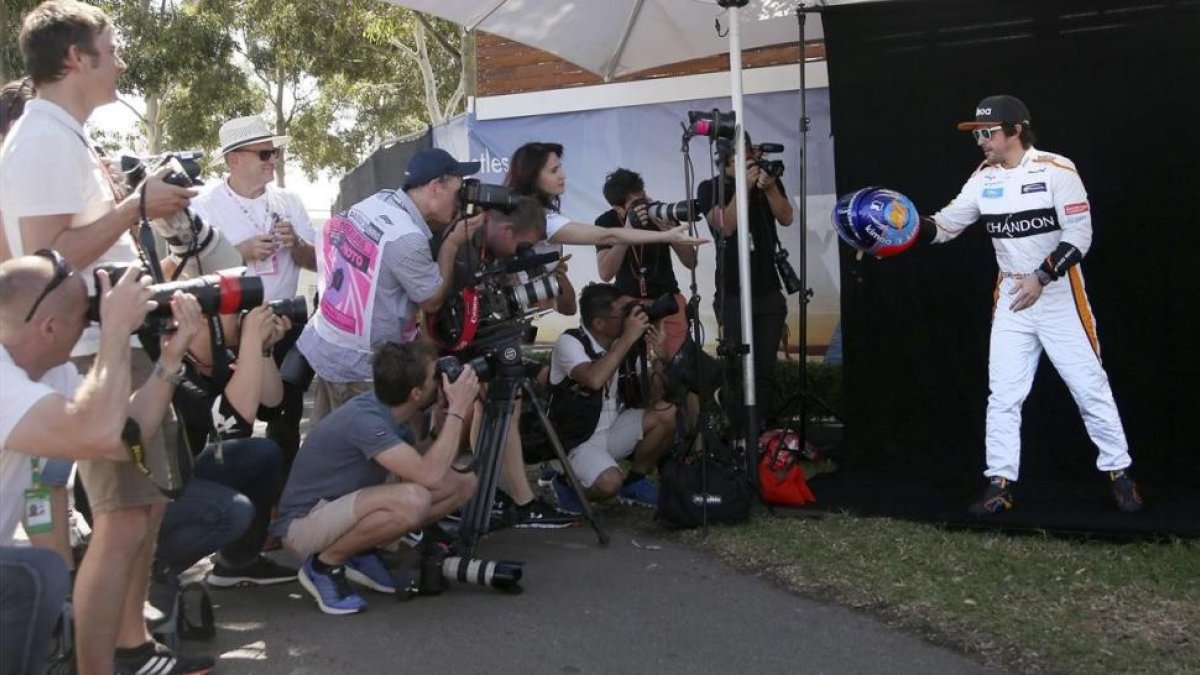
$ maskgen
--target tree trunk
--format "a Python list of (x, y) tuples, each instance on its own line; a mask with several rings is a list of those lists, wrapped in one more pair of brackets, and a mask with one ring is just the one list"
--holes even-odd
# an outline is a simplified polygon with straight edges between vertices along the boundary
[[(286, 135), (287, 125), (283, 107), (283, 96), (284, 92), (283, 73), (276, 72), (276, 89), (274, 99), (276, 135)], [(286, 188), (285, 163), (285, 151), (281, 151), (278, 157), (275, 170), (277, 187)]]
[(145, 118), (147, 149), (147, 154), (156, 155), (162, 152), (163, 122), (161, 112), (161, 96), (157, 93), (149, 93), (144, 97), (145, 109)]

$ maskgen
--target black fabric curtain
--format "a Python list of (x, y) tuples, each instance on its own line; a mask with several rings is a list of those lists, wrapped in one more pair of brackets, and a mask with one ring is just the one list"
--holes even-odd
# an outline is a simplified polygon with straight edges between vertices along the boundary
[(334, 211), (340, 212), (381, 189), (398, 189), (403, 185), (405, 169), (410, 158), (418, 152), (433, 147), (432, 133), (427, 128), (425, 132), (407, 137), (379, 148), (362, 163), (347, 174), (339, 183), (339, 193), (334, 205)]
[[(1136, 473), (1146, 486), (1200, 486), (1200, 344), (1194, 315), (1200, 306), (1200, 236), (1200, 3), (1189, 1), (1010, 0), (986, 3), (955, 0), (896, 1), (832, 7), (824, 10), (838, 192), (879, 184), (912, 197), (922, 214), (931, 214), (954, 197), (982, 158), (971, 137), (953, 126), (972, 117), (976, 102), (991, 93), (1015, 94), (1030, 106), (1039, 148), (1065, 155), (1077, 164), (1091, 200), (1096, 234), (1082, 268), (1098, 324), (1103, 358), (1131, 445)], [(997, 270), (991, 243), (974, 227), (954, 242), (884, 260), (862, 259), (842, 246), (842, 311), (845, 342), (846, 466), (894, 471), (899, 479), (982, 485), (989, 325)], [(1024, 409), (1022, 479), (1095, 480), (1095, 452), (1065, 385), (1045, 358)]]

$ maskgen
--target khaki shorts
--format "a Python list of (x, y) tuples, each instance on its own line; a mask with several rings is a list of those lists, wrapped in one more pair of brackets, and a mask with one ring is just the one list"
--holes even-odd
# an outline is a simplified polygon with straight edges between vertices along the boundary
[(643, 436), (644, 409), (633, 408), (623, 410), (607, 430), (595, 432), (589, 439), (570, 451), (568, 457), (572, 469), (583, 486), (591, 487), (603, 472), (609, 469), (618, 467), (618, 461), (631, 455)]
[(314, 380), (315, 392), (313, 410), (310, 417), (310, 425), (316, 424), (319, 420), (351, 399), (360, 394), (373, 389), (373, 382), (365, 381), (342, 383), (327, 382), (318, 376)]
[[(93, 512), (100, 513), (167, 502), (168, 500), (134, 463), (105, 460), (81, 460), (78, 464), (79, 472)], [(145, 451), (148, 457), (162, 457), (169, 446), (174, 452), (177, 428), (173, 412), (169, 410), (158, 433), (146, 444)], [(134, 391), (149, 378), (154, 365), (143, 350), (135, 348), (131, 350), (131, 383)], [(95, 359), (94, 355), (71, 359), (83, 375), (87, 374)]]
[(361, 489), (331, 501), (320, 500), (305, 516), (292, 520), (283, 539), (283, 545), (290, 551), (303, 558), (319, 553), (330, 546), (354, 527), (358, 520), (355, 510), (355, 503)]

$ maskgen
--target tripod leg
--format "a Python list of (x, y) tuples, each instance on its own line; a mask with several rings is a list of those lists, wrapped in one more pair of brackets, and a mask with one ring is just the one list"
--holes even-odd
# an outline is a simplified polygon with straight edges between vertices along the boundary
[(494, 382), (483, 410), (483, 419), (476, 445), (476, 463), (479, 482), (475, 494), (465, 507), (460, 537), (467, 557), (473, 557), (480, 537), (490, 531), (490, 517), (507, 437), (513, 403), (518, 385), (513, 383)]
[(527, 379), (522, 382), (522, 387), (525, 394), (532, 403), (537, 414), (541, 425), (550, 441), (555, 453), (563, 468), (563, 472), (576, 494), (583, 510), (583, 515), (596, 533), (599, 543), (603, 546), (607, 546), (609, 542), (609, 536), (604, 529), (586, 496), (584, 488), (572, 469), (566, 453), (553, 427), (550, 423), (546, 412), (537, 397), (531, 383)]

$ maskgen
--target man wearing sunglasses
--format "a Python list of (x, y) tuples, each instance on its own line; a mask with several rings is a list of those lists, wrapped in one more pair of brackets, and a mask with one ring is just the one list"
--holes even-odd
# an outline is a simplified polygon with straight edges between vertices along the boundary
[[(131, 396), (129, 335), (136, 330), (153, 304), (148, 287), (129, 272), (114, 284), (101, 272), (101, 339), (95, 367), (84, 378), (69, 361), (71, 351), (87, 324), (88, 294), (84, 281), (56, 251), (40, 250), (35, 254), (0, 263), (0, 428), (0, 546), (0, 583), (5, 637), (0, 642), (0, 672), (42, 672), (39, 664), (66, 591), (66, 569), (56, 554), (38, 548), (18, 553), (9, 548), (18, 522), (30, 533), (51, 526), (49, 495), (41, 480), (42, 458), (102, 459), (128, 464), (129, 456), (121, 436), (128, 420), (135, 422), (144, 440), (156, 436), (176, 386), (169, 375), (179, 370), (189, 340), (200, 331), (202, 319), (196, 299), (178, 292), (171, 302), (176, 330), (164, 340), (156, 372), (167, 374), (151, 378)], [(94, 596), (76, 593), (76, 618), (81, 636), (78, 645), (82, 659), (84, 624), (93, 622)], [(35, 600), (38, 589), (56, 587), (58, 597)], [(28, 640), (9, 633), (15, 629), (33, 631)], [(109, 670), (112, 666), (112, 647), (101, 657)], [(142, 623), (138, 643), (150, 641)], [(16, 613), (25, 621), (9, 621)]]
[(972, 514), (985, 517), (1013, 508), (1012, 487), (1019, 476), (1021, 410), (1044, 350), (1076, 400), (1088, 432), (1099, 451), (1096, 467), (1107, 475), (1118, 509), (1130, 513), (1142, 509), (1142, 498), (1128, 471), (1132, 462), (1119, 414), (1101, 361), (1095, 321), (1086, 295), (1080, 262), (1091, 244), (1092, 228), (1089, 200), (1075, 165), (1065, 157), (1036, 149), (1029, 110), (1021, 100), (1009, 95), (988, 96), (977, 105), (974, 120), (961, 123), (957, 128), (971, 132), (985, 159), (952, 203), (921, 223), (920, 240), (927, 243), (946, 243), (978, 220), (993, 241), (1000, 273), (990, 341), (989, 396), (986, 421), (986, 455), (988, 484), (982, 497), (969, 508)]
[[(196, 192), (164, 183), (159, 172), (151, 176), (129, 197), (113, 180), (83, 128), (95, 108), (117, 100), (117, 82), (124, 69), (112, 20), (95, 6), (72, 0), (48, 0), (24, 15), (19, 40), (25, 68), (38, 92), (0, 148), (0, 206), (14, 257), (40, 249), (56, 249), (90, 287), (96, 263), (135, 263), (139, 258), (131, 232), (143, 209), (149, 219), (168, 217), (185, 208)], [(129, 463), (96, 459), (79, 462), (79, 471), (93, 512), (93, 538), (77, 579), (74, 597), (80, 610), (76, 636), (81, 665), (88, 672), (112, 668), (114, 647), (135, 647), (143, 643), (144, 631), (140, 608), (145, 598), (156, 531), (166, 500), (150, 480)], [(70, 353), (78, 368), (90, 369), (101, 344), (101, 331), (88, 327)], [(150, 379), (153, 365), (143, 350), (134, 349), (129, 359), (134, 387)], [(167, 428), (145, 447), (148, 455), (163, 454), (175, 435)]]
[[(266, 302), (294, 297), (297, 293), (300, 269), (316, 270), (315, 232), (301, 199), (293, 193), (273, 185), (282, 150), (288, 145), (291, 137), (275, 135), (260, 116), (246, 116), (227, 121), (220, 129), (221, 154), (229, 170), (229, 176), (205, 190), (192, 203), (195, 212), (220, 230), (237, 249), (245, 262), (248, 274), (262, 278)], [(268, 423), (267, 436), (282, 446), (288, 465), (300, 447), (299, 426), (303, 411), (303, 389), (285, 383), (285, 395), (279, 415)], [(304, 326), (298, 323), (274, 346), (273, 353), (277, 367), (292, 348)]]

